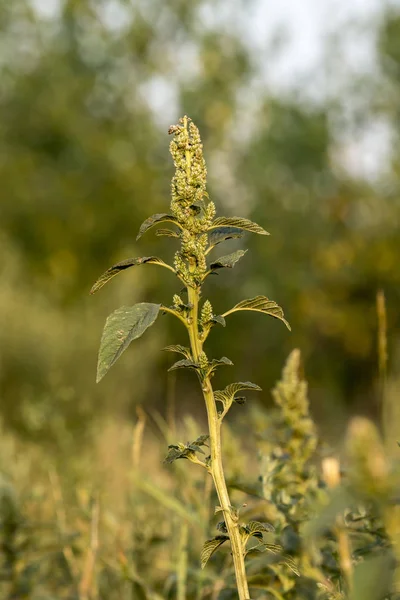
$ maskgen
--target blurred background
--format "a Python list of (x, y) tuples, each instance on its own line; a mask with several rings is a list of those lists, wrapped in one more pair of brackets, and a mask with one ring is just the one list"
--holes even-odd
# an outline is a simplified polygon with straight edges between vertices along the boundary
[[(186, 113), (200, 127), (209, 174), (208, 189), (220, 215), (249, 217), (271, 233), (270, 237), (248, 235), (215, 250), (215, 258), (243, 247), (250, 250), (236, 267), (208, 280), (204, 290), (219, 315), (241, 300), (263, 293), (281, 305), (292, 327), (292, 334), (277, 320), (250, 313), (231, 315), (225, 328), (213, 329), (206, 348), (210, 357), (229, 356), (235, 367), (221, 369), (214, 380), (218, 389), (233, 381), (252, 380), (264, 390), (230, 412), (224, 429), (224, 455), (235, 506), (250, 501), (247, 510), (268, 521), (271, 515), (243, 493), (257, 488), (237, 484), (244, 475), (259, 485), (270, 457), (265, 447), (276, 427), (270, 421), (271, 393), (289, 353), (296, 347), (301, 350), (301, 371), (308, 380), (311, 411), (321, 439), (339, 448), (351, 415), (368, 415), (379, 426), (383, 396), (391, 455), (398, 450), (400, 369), (400, 0), (282, 0), (278, 3), (255, 0), (0, 0), (0, 596), (12, 600), (143, 600), (216, 598), (232, 574), (229, 551), (213, 562), (206, 574), (198, 568), (201, 544), (216, 532), (212, 522), (216, 501), (208, 478), (184, 460), (166, 469), (161, 465), (168, 443), (192, 440), (205, 431), (204, 407), (197, 381), (191, 373), (167, 374), (174, 357), (160, 350), (168, 344), (186, 344), (183, 329), (166, 314), (129, 348), (98, 386), (95, 382), (98, 346), (106, 317), (119, 306), (144, 301), (170, 304), (179, 287), (169, 271), (144, 266), (119, 275), (95, 296), (88, 295), (93, 283), (109, 266), (125, 258), (154, 255), (170, 260), (176, 249), (175, 240), (156, 237), (152, 230), (136, 243), (139, 226), (150, 214), (168, 211), (173, 170), (167, 129)], [(299, 383), (302, 406), (305, 390)]]
[[(173, 358), (159, 350), (168, 343), (185, 343), (183, 332), (166, 315), (128, 350), (99, 386), (95, 384), (97, 352), (105, 319), (117, 306), (142, 301), (169, 302), (178, 286), (168, 272), (146, 266), (121, 275), (94, 297), (88, 296), (91, 285), (106, 268), (124, 258), (156, 254), (168, 260), (175, 250), (174, 242), (150, 233), (136, 243), (136, 231), (148, 215), (169, 210), (169, 183), (173, 173), (167, 128), (185, 113), (192, 117), (201, 130), (209, 173), (209, 192), (221, 215), (241, 215), (257, 221), (272, 234), (269, 238), (248, 235), (243, 245), (251, 250), (236, 268), (211, 279), (206, 288), (216, 313), (221, 313), (241, 299), (263, 293), (280, 304), (293, 328), (290, 335), (280, 322), (249, 314), (231, 316), (226, 329), (214, 329), (207, 346), (210, 356), (228, 355), (235, 365), (235, 380), (254, 380), (265, 390), (257, 401), (268, 406), (272, 387), (291, 348), (301, 349), (314, 417), (327, 435), (336, 436), (349, 415), (356, 412), (376, 416), (379, 410), (376, 294), (382, 289), (386, 297), (390, 380), (395, 384), (400, 368), (400, 106), (400, 2), (336, 0), (269, 3), (262, 0), (3, 0), (0, 4), (0, 169), (1, 191), (0, 378), (1, 412), (4, 427), (21, 437), (60, 449), (76, 446), (99, 419), (133, 419), (137, 404), (166, 416), (168, 410), (205, 417), (195, 379), (180, 373), (174, 381), (166, 372)], [(228, 368), (218, 374), (218, 386), (229, 384), (233, 376)], [(222, 251), (224, 255), (238, 246), (231, 240)]]

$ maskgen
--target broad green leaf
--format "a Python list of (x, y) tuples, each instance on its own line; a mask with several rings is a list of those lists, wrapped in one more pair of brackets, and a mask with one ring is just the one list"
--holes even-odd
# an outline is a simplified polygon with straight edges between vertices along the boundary
[(247, 250), (239, 250), (228, 255), (221, 257), (209, 265), (211, 270), (216, 270), (222, 268), (233, 268), (236, 263), (240, 260), (240, 258), (244, 256)]
[(180, 227), (181, 227), (178, 221), (174, 216), (163, 213), (158, 213), (151, 216), (144, 221), (140, 227), (136, 240), (140, 239), (144, 233), (148, 231), (153, 226), (162, 222), (170, 222)]
[(226, 240), (243, 237), (244, 233), (242, 229), (234, 227), (220, 227), (210, 231), (209, 236), (209, 247), (210, 249), (214, 247), (220, 243)]
[(224, 317), (234, 312), (242, 310), (247, 310), (259, 312), (269, 315), (278, 319), (282, 321), (286, 325), (289, 330), (291, 330), (289, 323), (285, 320), (284, 315), (282, 308), (273, 301), (264, 296), (259, 295), (251, 299), (247, 299), (242, 301), (237, 304), (231, 309), (221, 315)]
[(148, 257), (142, 257), (127, 259), (120, 262), (112, 266), (99, 277), (91, 289), (90, 294), (93, 294), (99, 290), (111, 279), (115, 276), (122, 271), (134, 266), (140, 265), (146, 263), (159, 265), (171, 269), (173, 268), (166, 264), (163, 260), (159, 258), (154, 256)]
[(192, 356), (189, 348), (185, 347), (181, 345), (170, 345), (164, 348), (163, 347), (163, 351), (168, 351), (175, 352), (181, 354), (187, 358), (188, 360), (192, 361)]
[(126, 349), (133, 340), (138, 338), (143, 334), (146, 329), (154, 323), (158, 315), (161, 304), (145, 303), (140, 303), (133, 306), (124, 306), (116, 310), (108, 317), (103, 331), (98, 358), (97, 373), (97, 382), (99, 382)]
[(201, 554), (201, 567), (203, 570), (208, 561), (217, 549), (225, 542), (230, 538), (226, 535), (219, 535), (212, 539), (206, 541), (202, 549)]
[(268, 235), (270, 234), (257, 224), (247, 219), (239, 217), (219, 217), (215, 219), (209, 230), (218, 229), (223, 226), (231, 227), (247, 231), (258, 234), (264, 235)]
[(215, 400), (222, 402), (223, 405), (226, 406), (232, 403), (234, 399), (235, 395), (238, 391), (247, 390), (262, 391), (259, 386), (251, 382), (239, 382), (230, 384), (223, 390), (216, 390), (214, 393)]
[(171, 366), (168, 370), (168, 371), (172, 371), (181, 368), (186, 368), (193, 369), (197, 370), (199, 367), (199, 365), (193, 361), (189, 359), (183, 359), (179, 361), (178, 361)]
[(172, 230), (168, 229), (159, 229), (155, 231), (157, 237), (158, 236), (162, 236), (174, 238), (178, 238), (180, 237), (178, 233)]

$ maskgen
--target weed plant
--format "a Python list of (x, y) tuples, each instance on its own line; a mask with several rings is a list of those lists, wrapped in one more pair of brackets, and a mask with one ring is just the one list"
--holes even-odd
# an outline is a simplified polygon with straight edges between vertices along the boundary
[[(209, 432), (201, 433), (195, 420), (186, 417), (172, 429), (178, 435), (193, 442), (170, 444), (164, 465), (161, 469), (159, 444), (146, 433), (149, 415), (140, 408), (133, 434), (128, 423), (108, 424), (93, 436), (92, 450), (75, 457), (62, 457), (62, 462), (3, 433), (0, 444), (0, 597), (9, 600), (25, 599), (40, 600), (227, 600), (240, 599), (377, 600), (400, 598), (400, 542), (399, 475), (396, 462), (390, 459), (374, 423), (360, 416), (350, 423), (342, 456), (333, 455), (320, 443), (309, 408), (306, 383), (301, 376), (301, 353), (293, 350), (273, 391), (275, 409), (267, 414), (256, 407), (247, 412), (246, 427), (258, 449), (258, 462), (251, 450), (241, 448), (241, 430), (233, 432), (224, 421), (224, 444), (220, 436), (223, 419), (234, 404), (243, 405), (242, 390), (259, 391), (259, 386), (250, 382), (232, 383), (223, 390), (212, 390), (211, 379), (218, 367), (232, 364), (227, 358), (213, 359), (205, 355), (204, 344), (213, 327), (225, 326), (225, 318), (242, 309), (269, 314), (287, 324), (279, 306), (262, 296), (242, 301), (221, 315), (215, 315), (209, 300), (201, 301), (201, 290), (207, 278), (222, 268), (232, 268), (245, 252), (240, 250), (209, 262), (208, 251), (230, 238), (241, 238), (245, 231), (267, 234), (260, 226), (239, 217), (215, 217), (215, 208), (205, 192), (206, 172), (198, 130), (186, 117), (172, 128), (171, 152), (177, 169), (172, 184), (171, 214), (152, 215), (140, 228), (139, 236), (162, 221), (175, 228), (156, 231), (181, 243), (172, 266), (155, 257), (129, 259), (111, 267), (93, 286), (94, 293), (119, 272), (140, 264), (154, 264), (172, 271), (184, 287), (169, 306), (146, 303), (118, 309), (107, 319), (100, 348), (97, 379), (101, 379), (133, 340), (141, 335), (163, 311), (178, 319), (188, 333), (190, 347), (168, 346), (167, 350), (184, 354), (171, 368), (194, 370), (200, 383), (207, 409)], [(154, 415), (167, 444), (173, 432), (160, 416)], [(222, 452), (237, 462), (222, 468)], [(187, 470), (186, 460), (201, 468)], [(388, 401), (382, 384), (382, 402)]]

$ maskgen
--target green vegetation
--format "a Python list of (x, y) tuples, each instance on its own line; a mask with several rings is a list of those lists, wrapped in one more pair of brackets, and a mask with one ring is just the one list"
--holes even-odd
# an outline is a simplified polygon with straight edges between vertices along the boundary
[[(0, 72), (0, 253), (0, 429), (0, 598), (43, 600), (236, 600), (235, 568), (223, 515), (207, 462), (210, 447), (202, 391), (187, 368), (169, 371), (171, 353), (158, 351), (173, 341), (177, 350), (190, 346), (178, 363), (192, 360), (195, 374), (226, 353), (233, 362), (238, 384), (230, 384), (232, 368), (216, 368), (212, 381), (223, 424), (222, 450), (229, 506), (240, 508), (238, 528), (247, 540), (245, 566), (250, 599), (395, 600), (400, 597), (399, 447), (400, 165), (399, 105), (400, 83), (400, 8), (376, 2), (375, 15), (351, 22), (333, 13), (325, 30), (321, 58), (275, 85), (275, 73), (287, 72), (286, 36), (253, 37), (258, 1), (202, 0), (16, 0), (0, 2), (1, 45)], [(206, 236), (219, 243), (218, 228), (230, 227), (230, 237), (207, 254), (204, 292), (213, 304), (200, 300), (198, 340), (208, 354), (206, 359), (187, 342), (187, 311), (194, 310), (172, 273), (180, 269), (184, 289), (188, 274), (174, 259), (180, 228), (165, 221), (136, 242), (133, 229), (151, 214), (163, 214), (171, 172), (165, 130), (181, 114), (190, 114), (202, 132), (208, 168), (207, 190), (223, 215), (243, 215), (244, 221), (220, 225)], [(137, 314), (117, 312), (116, 317), (145, 317), (139, 324), (143, 330), (157, 314), (157, 321), (96, 386), (94, 380), (101, 322), (116, 306), (140, 304)], [(292, 328), (291, 335), (278, 319), (265, 320), (247, 309), (269, 310), (264, 297), (278, 299)], [(92, 298), (88, 286), (107, 264), (116, 264), (98, 286), (124, 269), (130, 270)], [(130, 339), (114, 341), (100, 366), (100, 378), (139, 330)], [(272, 236), (247, 235), (244, 255), (241, 223), (260, 223)], [(206, 464), (198, 468), (177, 456)]]
[[(218, 500), (207, 471), (187, 468), (183, 460), (161, 469), (164, 442), (147, 427), (149, 416), (140, 410), (134, 428), (125, 423), (103, 423), (101, 434), (94, 432), (91, 447), (66, 466), (36, 448), (2, 434), (1, 468), (4, 475), (1, 482), (1, 597), (8, 600), (19, 598), (42, 600), (68, 599), (135, 600), (237, 598), (233, 560), (226, 544), (214, 549), (228, 537), (224, 522), (213, 512)], [(243, 540), (251, 538), (246, 554), (246, 569), (251, 598), (376, 600), (398, 598), (400, 578), (397, 572), (400, 522), (398, 506), (399, 472), (386, 454), (373, 422), (359, 416), (350, 423), (341, 469), (339, 460), (318, 443), (315, 426), (309, 412), (306, 383), (300, 376), (300, 354), (297, 349), (290, 354), (280, 380), (273, 391), (275, 410), (267, 414), (254, 406), (244, 428), (227, 429), (222, 452), (232, 459), (227, 461), (226, 478), (233, 505), (241, 506), (239, 519)], [(197, 439), (197, 444), (170, 447), (169, 463), (178, 457), (173, 450), (194, 461), (205, 442), (194, 419), (186, 419), (176, 431), (171, 431), (160, 416), (154, 415), (165, 441), (177, 434), (184, 439)], [(253, 461), (257, 449), (259, 460)]]
[[(249, 595), (244, 559), (255, 547), (246, 548), (253, 536), (261, 540), (256, 551), (266, 551), (270, 546), (263, 544), (263, 533), (270, 531), (269, 527), (257, 521), (251, 521), (247, 524), (239, 524), (240, 510), (232, 506), (226, 484), (222, 461), (221, 432), (222, 421), (235, 401), (243, 402), (243, 397), (236, 398), (236, 394), (243, 390), (262, 390), (259, 386), (250, 382), (230, 383), (224, 390), (214, 392), (211, 381), (218, 367), (234, 364), (225, 355), (220, 359), (209, 359), (203, 347), (212, 328), (216, 325), (226, 326), (225, 317), (237, 311), (257, 311), (279, 319), (289, 326), (280, 307), (263, 295), (242, 301), (221, 315), (215, 315), (209, 300), (204, 300), (200, 309), (202, 289), (208, 277), (223, 268), (232, 268), (246, 251), (240, 250), (207, 263), (207, 256), (214, 247), (233, 237), (240, 238), (246, 231), (268, 235), (263, 228), (247, 219), (236, 217), (216, 217), (216, 207), (206, 191), (206, 167), (198, 128), (185, 116), (175, 125), (168, 128), (173, 137), (170, 147), (176, 170), (172, 183), (171, 214), (159, 213), (147, 218), (139, 229), (138, 238), (155, 225), (167, 222), (173, 229), (158, 229), (156, 234), (180, 240), (181, 247), (174, 255), (174, 268), (157, 257), (144, 257), (125, 260), (111, 267), (96, 281), (90, 292), (95, 292), (118, 273), (139, 264), (156, 264), (173, 272), (184, 287), (185, 299), (175, 293), (172, 306), (168, 307), (159, 304), (143, 303), (119, 308), (108, 317), (102, 336), (97, 369), (97, 382), (103, 377), (134, 339), (140, 337), (155, 321), (160, 311), (173, 315), (185, 326), (190, 342), (190, 348), (179, 345), (170, 345), (165, 349), (185, 356), (171, 366), (169, 370), (188, 369), (196, 372), (203, 393), (208, 419), (208, 433), (187, 444), (170, 445), (166, 461), (171, 463), (178, 459), (186, 459), (206, 469), (213, 479), (219, 503), (215, 510), (222, 513), (224, 520), (220, 525), (221, 534), (207, 541), (202, 551), (202, 568), (214, 552), (226, 541), (230, 542), (235, 570), (237, 587), (240, 600), (247, 600)], [(198, 453), (205, 454), (203, 447), (209, 447), (210, 454), (201, 460)]]

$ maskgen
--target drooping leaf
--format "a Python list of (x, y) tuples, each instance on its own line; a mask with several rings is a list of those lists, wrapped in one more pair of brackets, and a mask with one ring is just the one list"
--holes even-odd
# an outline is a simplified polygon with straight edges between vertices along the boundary
[(168, 371), (172, 371), (181, 368), (186, 368), (193, 369), (197, 370), (199, 367), (199, 365), (193, 361), (189, 359), (183, 359), (179, 361), (178, 361), (171, 366), (168, 370)]
[(209, 247), (211, 248), (226, 240), (243, 237), (244, 233), (242, 229), (235, 227), (219, 227), (210, 231), (209, 236)]
[(162, 236), (174, 238), (178, 238), (180, 237), (178, 233), (174, 231), (169, 229), (164, 229), (163, 228), (156, 230), (156, 236), (162, 237), (160, 236)]
[(226, 535), (220, 535), (206, 541), (202, 549), (201, 554), (201, 567), (203, 570), (208, 561), (217, 549), (225, 542), (230, 538)]
[(224, 318), (220, 315), (216, 315), (218, 316), (214, 316), (211, 321), (214, 323), (217, 323), (223, 326), (224, 327), (226, 326), (226, 322)]
[(99, 277), (91, 289), (90, 294), (93, 294), (99, 290), (111, 279), (115, 276), (122, 271), (134, 266), (140, 265), (145, 263), (154, 264), (169, 268), (173, 268), (168, 265), (161, 259), (154, 256), (148, 257), (142, 257), (127, 259), (120, 262), (112, 266)]
[(190, 349), (181, 345), (170, 345), (163, 348), (163, 351), (168, 351), (175, 352), (181, 354), (187, 358), (188, 360), (192, 361), (192, 357), (191, 354)]
[(136, 240), (140, 239), (141, 236), (153, 226), (162, 222), (170, 222), (180, 227), (178, 220), (174, 216), (163, 213), (158, 213), (151, 216), (144, 221), (140, 227)]
[(214, 393), (215, 400), (222, 402), (224, 407), (229, 405), (235, 400), (240, 404), (239, 398), (235, 399), (235, 394), (239, 391), (244, 390), (248, 390), (261, 391), (261, 388), (257, 385), (251, 382), (239, 382), (230, 384), (223, 390), (216, 390)]
[(145, 303), (140, 303), (133, 306), (124, 306), (111, 313), (106, 321), (102, 336), (98, 358), (97, 373), (97, 382), (99, 382), (126, 349), (133, 340), (139, 338), (144, 332), (149, 327), (154, 323), (158, 315), (161, 304)]
[(290, 331), (291, 327), (284, 317), (283, 309), (275, 302), (262, 295), (260, 295), (253, 298), (244, 300), (235, 305), (234, 307), (222, 315), (224, 317), (234, 312), (242, 310), (247, 310), (259, 312), (272, 316), (282, 321)]
[(257, 224), (247, 219), (239, 217), (217, 217), (211, 225), (210, 230), (217, 229), (223, 226), (231, 227), (243, 230), (262, 235), (269, 235), (269, 233)]
[(233, 268), (236, 263), (240, 260), (240, 258), (244, 256), (247, 250), (237, 250), (237, 251), (225, 256), (221, 257), (209, 265), (211, 270), (216, 270), (222, 268)]

